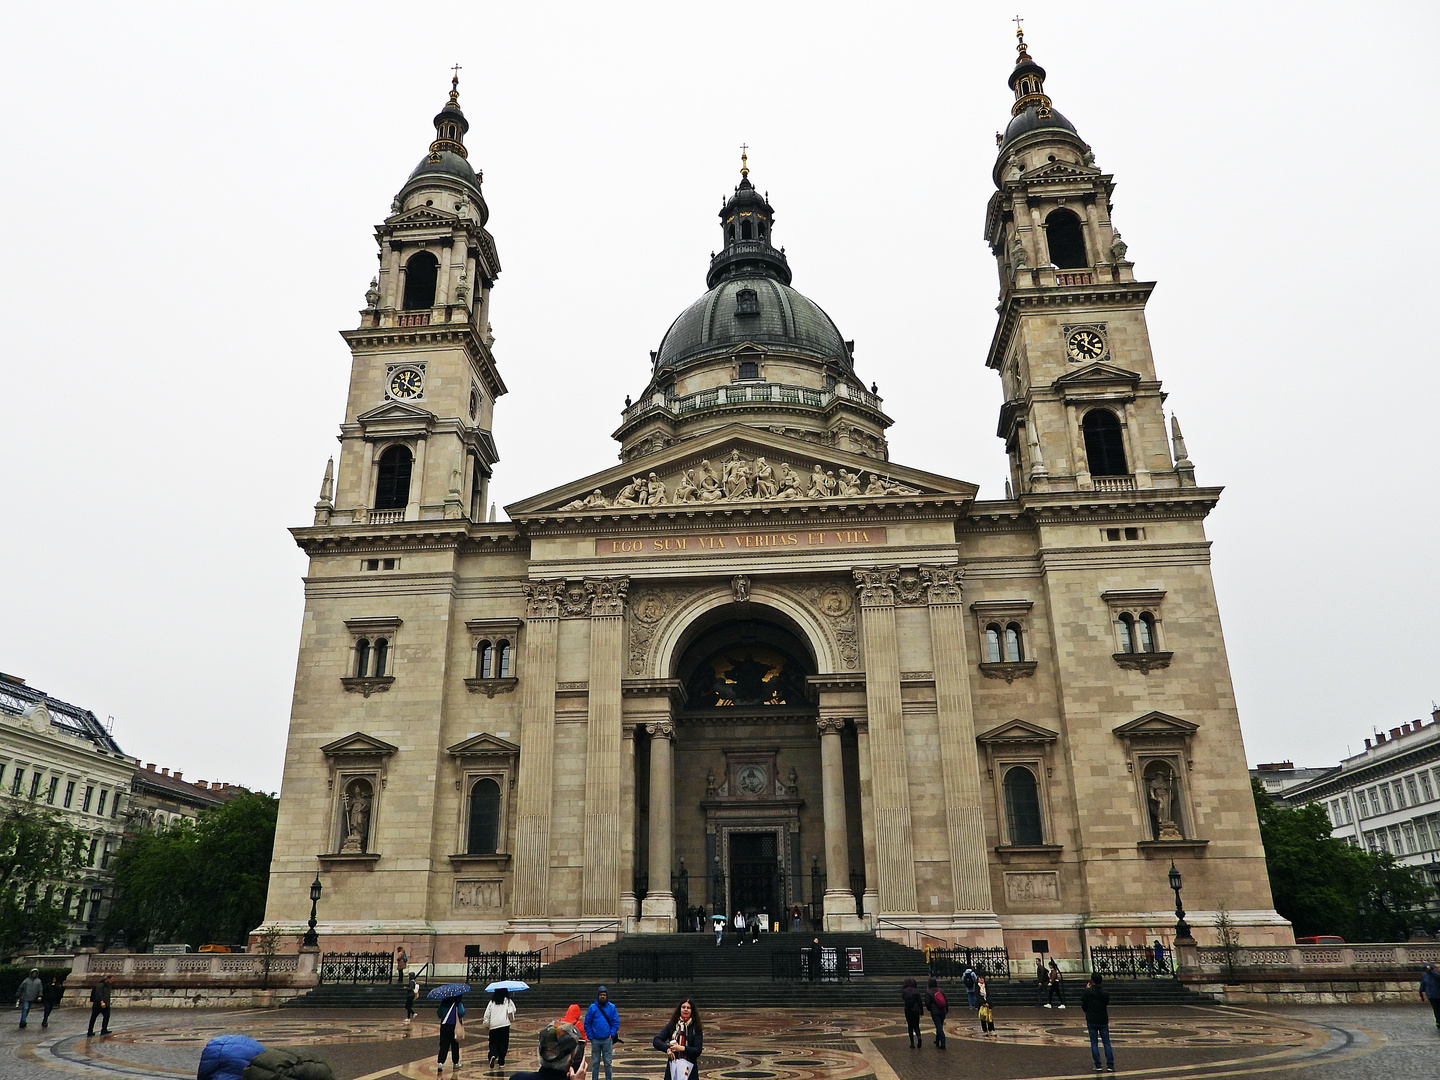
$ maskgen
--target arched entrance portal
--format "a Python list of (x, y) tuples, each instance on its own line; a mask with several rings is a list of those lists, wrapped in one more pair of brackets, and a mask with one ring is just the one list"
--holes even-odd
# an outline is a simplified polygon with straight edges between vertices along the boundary
[[(744, 602), (713, 608), (700, 616), (679, 636), (669, 671), (674, 692), (667, 723), (646, 725), (648, 738), (637, 742), (636, 895), (643, 896), (641, 930), (663, 930), (664, 844), (670, 847), (669, 883), (679, 930), (707, 929), (712, 915), (758, 914), (767, 926), (806, 931), (820, 926), (826, 889), (861, 895), (863, 858), (859, 804), (859, 770), (854, 731), (835, 721), (824, 727), (808, 678), (816, 673), (815, 653), (802, 630), (781, 612), (758, 603)], [(823, 780), (828, 757), (833, 777)], [(835, 744), (822, 753), (825, 737)]]

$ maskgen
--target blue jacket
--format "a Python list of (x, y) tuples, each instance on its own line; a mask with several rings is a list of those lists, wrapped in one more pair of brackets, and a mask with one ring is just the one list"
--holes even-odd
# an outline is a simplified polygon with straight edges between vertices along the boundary
[(589, 1040), (614, 1038), (618, 1034), (619, 1028), (618, 1011), (614, 1003), (609, 1001), (602, 1007), (597, 1000), (588, 1007), (584, 1021), (584, 1030)]
[(265, 1050), (264, 1046), (250, 1037), (240, 1034), (230, 1034), (212, 1038), (203, 1049), (197, 1072), (198, 1080), (240, 1080), (244, 1071), (254, 1058)]
[(1440, 973), (1432, 967), (1423, 971), (1419, 982), (1419, 992), (1429, 999), (1440, 999)]

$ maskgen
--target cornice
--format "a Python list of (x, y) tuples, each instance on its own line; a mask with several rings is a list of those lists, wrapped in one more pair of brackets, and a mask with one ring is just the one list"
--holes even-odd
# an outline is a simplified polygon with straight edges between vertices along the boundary
[(771, 528), (791, 521), (798, 527), (809, 525), (828, 527), (828, 520), (857, 521), (877, 525), (917, 520), (954, 520), (971, 502), (969, 494), (929, 494), (914, 496), (863, 496), (851, 502), (837, 499), (778, 502), (751, 502), (684, 504), (527, 515), (524, 526), (529, 535), (574, 533), (595, 536), (621, 534), (642, 527), (649, 532), (690, 531), (699, 523), (707, 527), (756, 524)]
[(1077, 286), (1049, 286), (1007, 290), (1002, 299), (998, 321), (986, 359), (986, 366), (998, 371), (1020, 318), (1025, 311), (1057, 307), (1111, 308), (1146, 304), (1157, 283), (1153, 282), (1111, 282)]
[(436, 348), (458, 345), (464, 349), (474, 369), (495, 399), (509, 392), (500, 376), (493, 356), (480, 336), (480, 329), (473, 321), (457, 323), (439, 323), (407, 327), (375, 327), (341, 331), (341, 335), (354, 353), (400, 348), (413, 349), (417, 346)]
[(1412, 768), (1440, 760), (1440, 741), (1430, 741), (1376, 761), (1368, 762), (1346, 771), (1342, 765), (1323, 776), (1285, 790), (1280, 797), (1288, 802), (1301, 794), (1308, 799), (1342, 793), (1380, 781)]
[(312, 555), (348, 552), (461, 550), (467, 555), (483, 548), (518, 548), (529, 543), (514, 522), (476, 524), (462, 521), (436, 520), (432, 521), (400, 522), (384, 525), (336, 525), (293, 527), (289, 530), (300, 548)]
[(1021, 495), (1017, 501), (1037, 524), (1080, 518), (1098, 520), (1108, 513), (1116, 513), (1123, 506), (1125, 519), (1204, 518), (1216, 506), (1223, 487), (1188, 487), (1184, 488), (1147, 488), (1121, 492), (1080, 491), (1066, 492), (1034, 492)]

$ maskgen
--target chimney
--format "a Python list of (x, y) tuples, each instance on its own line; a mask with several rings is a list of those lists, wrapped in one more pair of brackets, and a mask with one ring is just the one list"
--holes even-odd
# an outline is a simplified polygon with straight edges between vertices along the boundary
[(1390, 736), (1392, 740), (1399, 739), (1402, 733), (1402, 729), (1397, 727), (1390, 729)]
[(1440, 725), (1440, 706), (1432, 706), (1432, 714), (1431, 714), (1433, 723)]
[(153, 772), (156, 768), (155, 763), (146, 763), (146, 769)]
[(208, 790), (208, 782), (202, 779), (195, 782), (195, 786), (201, 789)]
[(169, 768), (164, 766), (161, 770), (161, 775), (165, 776), (169, 776)]
[(177, 770), (173, 775), (173, 778), (177, 780), (177, 781), (182, 779), (182, 772)]
[(1369, 738), (1364, 739), (1365, 745), (1367, 751), (1373, 748), (1372, 744), (1372, 740)]
[(1374, 736), (1375, 740), (1377, 746), (1385, 744), (1387, 740), (1386, 735), (1382, 732), (1376, 732)]

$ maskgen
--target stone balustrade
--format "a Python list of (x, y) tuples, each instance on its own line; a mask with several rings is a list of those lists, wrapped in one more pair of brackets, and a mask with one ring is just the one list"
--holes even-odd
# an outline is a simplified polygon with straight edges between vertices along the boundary
[(1364, 1003), (1413, 999), (1423, 963), (1440, 963), (1440, 943), (1411, 942), (1367, 944), (1270, 946), (1241, 946), (1229, 951), (1219, 946), (1177, 945), (1179, 979), (1197, 991), (1230, 1003)]
[(318, 984), (317, 964), (319, 951), (303, 950), (297, 954), (276, 954), (270, 958), (268, 980), (265, 975), (265, 957), (254, 953), (200, 953), (166, 954), (99, 953), (93, 950), (79, 950), (71, 962), (72, 972), (66, 986), (92, 986), (106, 976), (113, 976), (116, 988), (205, 987), (258, 988), (263, 980), (275, 988), (309, 987)]

